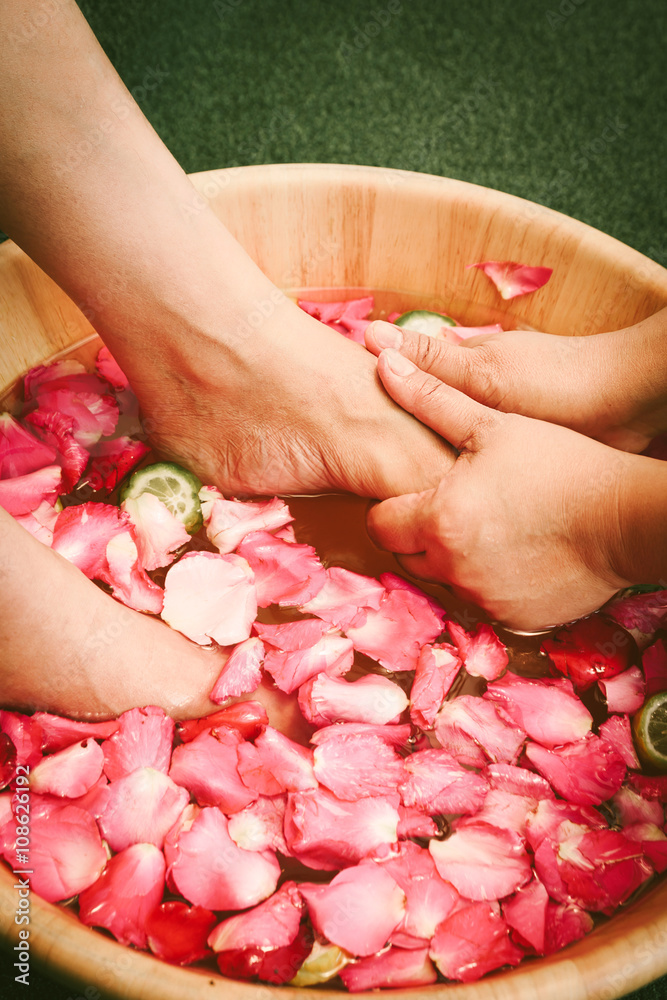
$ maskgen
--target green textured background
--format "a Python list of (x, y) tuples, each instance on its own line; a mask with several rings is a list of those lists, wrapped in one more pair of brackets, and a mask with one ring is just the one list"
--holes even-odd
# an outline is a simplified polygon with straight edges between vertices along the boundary
[[(308, 161), (372, 164), (450, 176), (503, 190), (550, 206), (610, 234), (666, 266), (664, 166), (666, 160), (664, 44), (667, 10), (664, 0), (482, 0), (452, 3), (435, 0), (318, 3), (305, 0), (118, 0), (85, 0), (81, 5), (100, 41), (152, 124), (186, 171), (244, 164)], [(5, 955), (0, 1000), (75, 1000), (83, 991), (63, 989), (33, 974), (30, 987), (16, 986)], [(634, 1000), (665, 1000), (667, 977), (631, 995)]]

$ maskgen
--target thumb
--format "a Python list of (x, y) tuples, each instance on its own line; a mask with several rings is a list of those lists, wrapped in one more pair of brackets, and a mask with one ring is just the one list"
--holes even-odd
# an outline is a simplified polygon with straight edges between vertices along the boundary
[(366, 347), (377, 356), (385, 348), (400, 350), (403, 355), (413, 361), (421, 370), (429, 373), (457, 388), (468, 392), (473, 374), (473, 365), (475, 358), (469, 345), (459, 345), (381, 321), (377, 321), (370, 324), (365, 333)]
[(425, 550), (424, 526), (426, 509), (428, 505), (427, 498), (431, 491), (425, 493), (414, 493), (391, 498), (373, 505), (368, 510), (366, 521), (368, 533), (374, 543), (379, 547), (395, 553), (410, 554), (419, 553)]
[(472, 451), (477, 450), (485, 433), (496, 427), (505, 415), (482, 405), (451, 386), (424, 372), (396, 350), (386, 349), (379, 355), (377, 368), (379, 376), (387, 392), (399, 405), (452, 444), (459, 451)]

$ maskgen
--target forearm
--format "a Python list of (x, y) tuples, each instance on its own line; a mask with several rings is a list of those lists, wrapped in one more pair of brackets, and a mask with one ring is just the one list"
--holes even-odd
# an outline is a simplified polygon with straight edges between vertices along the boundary
[[(0, 226), (92, 316), (94, 324), (122, 357), (127, 339), (160, 340), (187, 321), (190, 330), (211, 327), (213, 315), (231, 317), (241, 310), (239, 303), (266, 294), (270, 284), (208, 208), (202, 205), (188, 179), (145, 118), (116, 73), (75, 4), (61, 2), (58, 15), (18, 46), (6, 45), (0, 65)], [(0, 7), (0, 35), (18, 34), (31, 9), (30, 0), (6, 0)]]
[(667, 430), (667, 308), (630, 328), (591, 337), (591, 376), (602, 378), (604, 387), (601, 398), (616, 409), (617, 423), (626, 427), (628, 433), (647, 438)]
[(640, 456), (625, 456), (624, 468), (621, 472), (621, 484), (618, 496), (617, 521), (615, 525), (616, 537), (612, 547), (612, 559), (616, 573), (630, 583), (652, 583), (666, 586), (667, 576), (667, 462)]

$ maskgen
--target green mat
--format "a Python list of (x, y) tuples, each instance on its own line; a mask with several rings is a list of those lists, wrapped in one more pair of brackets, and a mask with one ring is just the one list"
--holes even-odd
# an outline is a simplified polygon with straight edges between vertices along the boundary
[[(310, 161), (372, 164), (451, 176), (520, 195), (580, 219), (667, 265), (664, 172), (666, 157), (664, 43), (667, 7), (662, 0), (470, 0), (466, 3), (431, 0), (318, 3), (314, 0), (146, 0), (130, 3), (88, 0), (80, 5), (118, 71), (169, 148), (187, 171), (257, 163)], [(36, 1000), (74, 1000), (85, 991), (63, 989), (33, 974), (29, 989), (13, 983), (8, 961), (0, 978), (0, 997)], [(665, 1000), (666, 978), (631, 995), (634, 1000)]]

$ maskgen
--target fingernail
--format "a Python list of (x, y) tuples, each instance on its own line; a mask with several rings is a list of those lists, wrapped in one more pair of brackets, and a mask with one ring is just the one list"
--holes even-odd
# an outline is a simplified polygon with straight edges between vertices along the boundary
[(385, 349), (387, 348), (400, 349), (403, 343), (403, 336), (400, 330), (388, 324), (379, 323), (373, 326), (373, 332), (374, 338), (379, 347)]
[(390, 348), (383, 351), (382, 355), (386, 360), (387, 365), (394, 374), (401, 376), (405, 376), (409, 375), (416, 370), (416, 366), (408, 359), (395, 350)]

